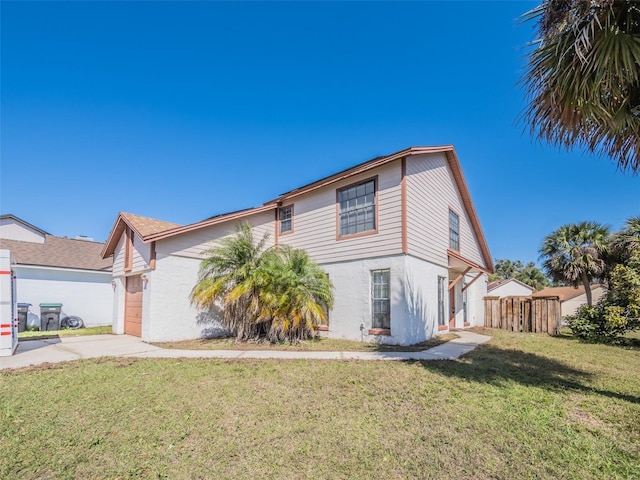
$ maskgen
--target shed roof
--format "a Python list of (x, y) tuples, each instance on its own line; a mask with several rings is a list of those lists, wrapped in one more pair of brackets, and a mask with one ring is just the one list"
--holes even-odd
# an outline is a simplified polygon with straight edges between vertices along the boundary
[[(532, 295), (534, 297), (539, 297), (558, 296), (561, 302), (563, 302), (584, 294), (585, 294), (585, 290), (584, 286), (575, 287), (571, 286), (562, 286), (558, 287), (549, 287), (544, 289), (537, 292)], [(604, 288), (604, 285), (600, 284), (591, 284), (591, 292), (599, 288)]]
[(46, 235), (44, 243), (30, 242), (6, 239), (0, 239), (0, 248), (10, 250), (16, 263), (20, 265), (26, 265), (69, 268), (102, 271), (110, 271), (112, 267), (112, 259), (102, 259), (101, 252), (104, 245), (103, 243)]

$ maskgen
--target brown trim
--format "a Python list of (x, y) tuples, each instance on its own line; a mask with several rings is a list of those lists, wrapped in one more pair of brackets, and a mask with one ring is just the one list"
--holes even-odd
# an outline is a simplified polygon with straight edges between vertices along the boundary
[(407, 213), (407, 191), (406, 170), (407, 156), (401, 158), (401, 207), (402, 251), (403, 255), (408, 253), (408, 236)]
[(468, 283), (462, 288), (462, 292), (464, 292), (476, 281), (484, 275), (484, 272), (481, 272)]
[[(379, 190), (379, 186), (378, 175), (364, 179), (336, 189), (336, 241), (358, 238), (365, 236), (374, 235), (379, 233), (379, 198), (378, 194)], [(375, 229), (373, 230), (350, 235), (340, 236), (340, 229), (339, 218), (340, 214), (339, 207), (339, 192), (358, 185), (374, 180), (375, 210)]]
[(124, 256), (124, 272), (129, 272), (132, 270), (133, 260), (133, 252), (134, 248), (133, 241), (133, 233), (131, 227), (126, 227), (125, 234), (125, 246), (124, 244), (125, 249)]
[(438, 331), (441, 331), (448, 330), (448, 325), (444, 324), (446, 325), (439, 325), (438, 327)]
[(405, 156), (432, 153), (441, 153), (453, 150), (453, 145), (445, 145), (443, 146), (419, 147), (410, 147), (386, 156), (377, 157), (373, 159), (316, 181), (287, 192), (277, 198), (265, 203), (265, 205), (274, 203), (295, 197), (323, 187), (386, 164), (401, 158)]
[(391, 334), (390, 329), (374, 328), (372, 328), (368, 330), (369, 335), (381, 335), (390, 336)]
[(277, 209), (277, 205), (272, 204), (245, 210), (209, 219), (196, 223), (164, 231), (143, 237), (143, 241), (147, 242), (162, 239), (176, 235), (207, 227), (225, 222), (242, 218), (255, 214)]
[(152, 242), (150, 245), (150, 256), (149, 267), (152, 271), (156, 269), (156, 242)]
[(458, 275), (453, 281), (449, 283), (448, 288), (448, 290), (452, 290), (457, 283), (471, 270), (471, 267), (467, 267), (464, 272)]
[(492, 257), (485, 237), (482, 229), (467, 185), (462, 172), (459, 160), (453, 147), (446, 151), (447, 159), (464, 206), (467, 212), (469, 220), (473, 229), (484, 259), (487, 273), (493, 273), (494, 269)]
[(480, 271), (484, 273), (492, 273), (484, 267), (468, 259), (463, 256), (458, 252), (451, 249), (447, 249), (447, 254), (452, 257), (464, 263), (468, 266)]
[[(279, 206), (277, 210), (278, 210), (278, 224), (277, 229), (278, 227), (279, 236), (284, 236), (289, 235), (294, 233), (294, 204), (289, 204), (287, 205)], [(279, 216), (280, 214), (280, 210), (285, 208), (291, 208), (291, 230), (290, 230), (286, 232), (282, 232), (280, 228), (281, 227), (280, 222)]]
[(329, 326), (327, 325), (317, 325), (316, 329), (319, 331), (329, 331)]

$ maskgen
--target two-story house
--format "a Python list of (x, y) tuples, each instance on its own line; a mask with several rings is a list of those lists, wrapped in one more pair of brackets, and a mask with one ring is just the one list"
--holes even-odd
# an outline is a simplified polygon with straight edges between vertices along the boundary
[(169, 341), (202, 337), (210, 331), (205, 312), (199, 312), (190, 305), (189, 294), (196, 282), (203, 251), (213, 246), (212, 242), (232, 234), (238, 222), (248, 222), (253, 226), (256, 239), (269, 232), (269, 246), (284, 244), (303, 249), (327, 272), (334, 287), (335, 305), (329, 313), (329, 323), (320, 327), (330, 337), (398, 344), (414, 344), (451, 329), (484, 324), (483, 298), (486, 294), (487, 274), (493, 271), (492, 259), (453, 146), (433, 147), (415, 147), (374, 159), (283, 194), (259, 207), (213, 217), (197, 223), (183, 226), (123, 213), (119, 214), (103, 251), (103, 257), (113, 256), (114, 300), (114, 332), (137, 335), (146, 341)]

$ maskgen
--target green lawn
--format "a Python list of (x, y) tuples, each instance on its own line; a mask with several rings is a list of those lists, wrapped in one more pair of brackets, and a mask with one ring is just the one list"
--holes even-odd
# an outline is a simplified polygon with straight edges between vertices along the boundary
[(361, 342), (346, 340), (325, 338), (321, 337), (293, 344), (285, 342), (279, 343), (272, 343), (264, 341), (256, 342), (238, 342), (232, 338), (186, 340), (187, 341), (154, 343), (156, 345), (163, 348), (176, 349), (203, 350), (283, 350), (308, 351), (423, 351), (459, 337), (454, 333), (446, 333), (420, 343), (408, 346), (388, 345), (366, 342)]
[(568, 337), (553, 338), (543, 334), (518, 334), (489, 330), (494, 339), (458, 361), (424, 362), (294, 361), (246, 361), (151, 359), (87, 360), (0, 373), (0, 479), (78, 478), (105, 479), (146, 478), (398, 479), (413, 478), (458, 479), (640, 479), (640, 352), (638, 348), (582, 344)]
[(18, 333), (18, 337), (20, 341), (32, 339), (55, 338), (59, 337), (82, 336), (89, 335), (112, 334), (112, 326), (107, 326), (83, 328), (73, 330), (71, 329), (65, 329), (53, 331), (26, 331)]

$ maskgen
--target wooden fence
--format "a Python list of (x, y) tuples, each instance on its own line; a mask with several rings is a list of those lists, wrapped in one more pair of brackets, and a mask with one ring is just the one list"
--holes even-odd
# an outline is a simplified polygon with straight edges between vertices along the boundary
[(562, 324), (560, 302), (558, 297), (502, 297), (488, 296), (484, 298), (485, 308), (485, 327), (497, 328), (517, 332), (544, 332), (553, 335), (559, 334)]

